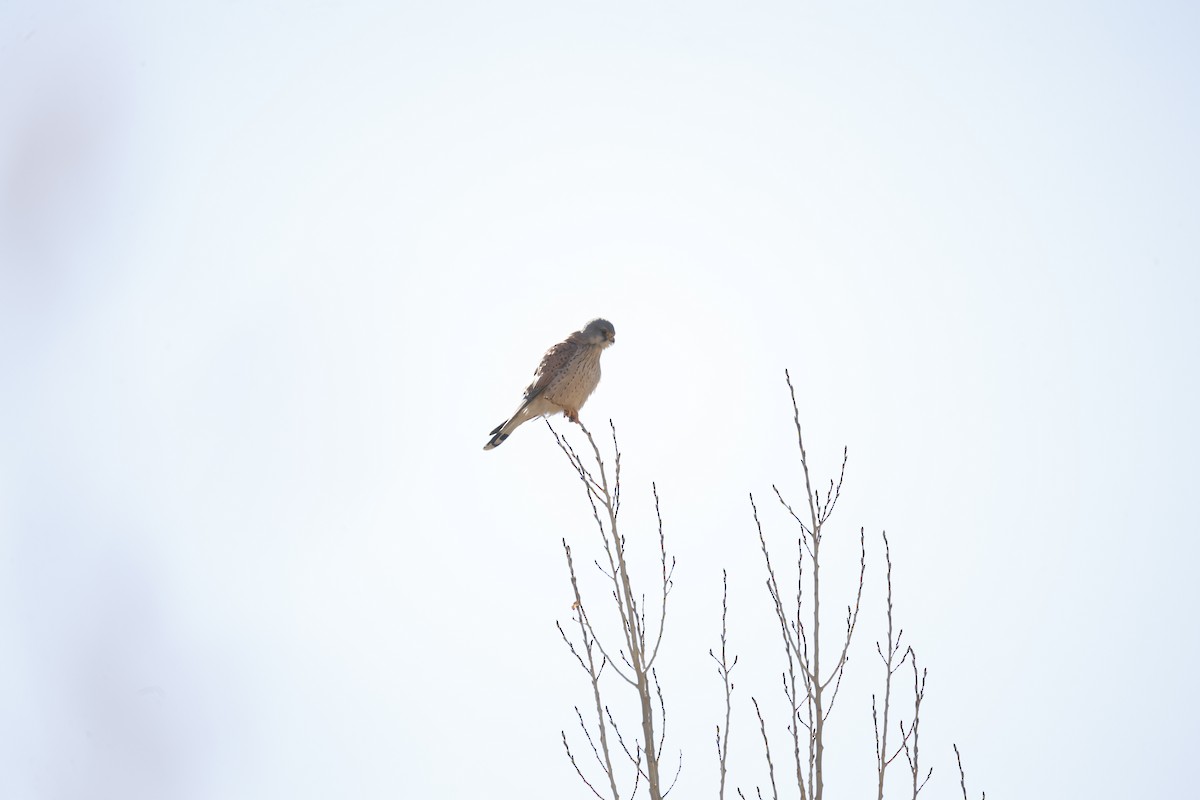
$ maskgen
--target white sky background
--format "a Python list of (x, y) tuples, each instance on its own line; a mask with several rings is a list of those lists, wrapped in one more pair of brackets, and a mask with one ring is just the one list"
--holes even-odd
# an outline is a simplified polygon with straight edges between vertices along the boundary
[(1200, 15), (1189, 4), (1002, 3), (740, 5), (224, 3), (118, 5), (104, 11), (17, 1), (0, 14), (0, 753), (0, 797), (584, 797), (558, 741), (588, 689), (553, 627), (571, 604), (560, 539), (589, 554), (595, 539), (582, 489), (539, 422), (485, 454), (486, 433), (512, 411), (543, 350), (595, 315), (614, 321), (618, 335), (584, 419), (598, 432), (615, 419), (625, 455), (627, 535), (650, 556), (650, 480), (658, 481), (670, 548), (679, 560), (661, 671), (670, 717), (666, 761), (685, 751), (679, 798), (715, 795), (713, 728), (724, 709), (707, 650), (718, 642), (721, 568), (731, 572), (731, 647), (739, 653), (731, 783), (748, 791), (767, 780), (749, 697), (763, 702), (783, 762), (779, 651), (746, 493), (755, 491), (780, 561), (795, 533), (770, 497), (770, 483), (801, 499), (783, 368), (793, 371), (814, 467), (830, 475), (847, 443), (851, 459), (828, 565), (831, 628), (850, 590), (855, 531), (867, 528), (872, 589), (830, 735), (828, 790), (841, 798), (873, 790), (869, 692), (878, 688), (880, 529), (892, 535), (898, 620), (930, 672), (921, 749), (935, 773), (925, 798), (958, 796), (951, 741), (963, 748), (970, 786), (994, 797), (1171, 797), (1192, 788), (1198, 709), (1195, 484), (1200, 220)]

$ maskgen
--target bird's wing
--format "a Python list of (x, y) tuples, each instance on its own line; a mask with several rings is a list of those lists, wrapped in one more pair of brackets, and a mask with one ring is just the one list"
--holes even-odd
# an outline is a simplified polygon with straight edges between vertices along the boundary
[(527, 402), (537, 397), (544, 391), (578, 351), (580, 345), (570, 340), (566, 340), (550, 348), (544, 355), (535, 373), (535, 380), (526, 388), (524, 400)]

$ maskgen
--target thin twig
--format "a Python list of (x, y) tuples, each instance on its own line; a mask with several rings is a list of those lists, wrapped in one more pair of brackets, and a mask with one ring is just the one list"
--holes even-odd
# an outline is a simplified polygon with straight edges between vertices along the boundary
[[(953, 745), (960, 775), (960, 784), (964, 800), (969, 800), (967, 790), (965, 783), (965, 773), (963, 767), (960, 753), (956, 743)], [(981, 793), (981, 800), (986, 800), (986, 792)]]
[[(765, 728), (765, 724), (757, 699), (751, 698), (760, 724), (760, 731), (762, 736), (772, 792), (772, 796), (773, 800), (778, 800), (778, 792), (775, 779), (773, 762), (771, 757), (768, 737)], [(803, 783), (801, 787), (803, 791)]]
[(730, 679), (731, 672), (737, 663), (738, 657), (734, 655), (732, 664), (727, 660), (728, 571), (723, 570), (723, 584), (720, 650), (720, 659), (711, 648), (709, 654), (717, 664), (717, 672), (723, 683), (725, 700), (725, 724), (724, 731), (718, 724), (716, 734), (716, 743), (719, 766), (719, 800), (724, 800), (727, 770), (728, 747), (730, 732), (732, 703), (731, 699), (734, 686)]
[(603, 796), (599, 793), (583, 773), (578, 765), (569, 745), (565, 732), (562, 732), (562, 742), (571, 763), (580, 778), (583, 782), (599, 800), (604, 800)]

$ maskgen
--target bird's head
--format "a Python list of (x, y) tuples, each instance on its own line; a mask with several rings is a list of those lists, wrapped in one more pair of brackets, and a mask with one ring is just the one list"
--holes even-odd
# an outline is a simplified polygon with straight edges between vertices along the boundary
[(605, 348), (615, 342), (615, 328), (608, 320), (597, 318), (588, 323), (581, 332), (584, 341), (588, 344)]

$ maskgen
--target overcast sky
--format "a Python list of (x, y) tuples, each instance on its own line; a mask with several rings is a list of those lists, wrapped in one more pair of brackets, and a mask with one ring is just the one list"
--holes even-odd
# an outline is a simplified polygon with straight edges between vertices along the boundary
[[(624, 455), (625, 524), (639, 577), (654, 578), (651, 481), (657, 482), (676, 579), (660, 670), (669, 716), (664, 762), (684, 754), (678, 797), (716, 796), (713, 730), (724, 708), (707, 650), (718, 643), (721, 569), (730, 571), (730, 645), (738, 654), (730, 782), (748, 792), (767, 781), (751, 696), (784, 752), (780, 651), (747, 494), (756, 493), (771, 544), (785, 561), (797, 533), (770, 496), (771, 483), (800, 501), (802, 484), (783, 370), (792, 370), (813, 468), (828, 477), (850, 447), (845, 491), (827, 535), (831, 629), (851, 596), (859, 526), (868, 537), (867, 604), (827, 742), (831, 797), (874, 790), (869, 696), (881, 686), (873, 641), (882, 635), (880, 530), (892, 539), (898, 621), (929, 673), (921, 750), (935, 774), (923, 798), (959, 797), (951, 742), (962, 748), (971, 788), (997, 798), (1178, 797), (1192, 790), (1200, 730), (1196, 486), (1200, 275), (1200, 13), (1192, 3), (451, 3), (257, 2), (64, 4), (9, 0), (0, 9), (0, 790), (3, 798), (586, 797), (559, 743), (589, 689), (553, 625), (571, 617), (562, 539), (591, 561), (597, 544), (583, 490), (541, 422), (485, 453), (486, 433), (512, 412), (543, 351), (596, 315), (616, 325), (601, 384), (581, 415), (596, 432), (616, 422)], [(632, 704), (613, 683), (613, 709)]]

